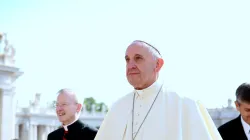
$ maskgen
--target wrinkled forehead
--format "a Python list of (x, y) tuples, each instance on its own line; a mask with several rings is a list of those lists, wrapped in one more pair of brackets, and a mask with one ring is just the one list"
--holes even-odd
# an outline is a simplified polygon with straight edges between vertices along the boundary
[(150, 53), (149, 49), (147, 45), (141, 42), (134, 42), (132, 43), (128, 46), (126, 51), (125, 56), (129, 56), (130, 57), (136, 55), (149, 56), (150, 54)]

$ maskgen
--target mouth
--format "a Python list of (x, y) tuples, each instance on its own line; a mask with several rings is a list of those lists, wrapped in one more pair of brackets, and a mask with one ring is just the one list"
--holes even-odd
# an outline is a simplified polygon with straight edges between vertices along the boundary
[(58, 117), (59, 115), (60, 117), (65, 115), (64, 111), (63, 113), (58, 113)]
[(140, 73), (129, 73), (129, 75), (135, 75)]

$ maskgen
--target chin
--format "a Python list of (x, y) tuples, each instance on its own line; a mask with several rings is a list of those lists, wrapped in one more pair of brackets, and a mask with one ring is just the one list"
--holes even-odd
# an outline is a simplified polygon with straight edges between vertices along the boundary
[(58, 117), (58, 119), (60, 122), (64, 122), (65, 120), (66, 119), (62, 117)]
[(61, 118), (57, 119), (61, 122), (63, 122), (63, 119), (59, 119)]
[(141, 90), (145, 88), (139, 87), (133, 87), (137, 90)]
[(142, 86), (137, 84), (130, 84), (135, 88), (133, 89), (140, 90), (142, 89)]

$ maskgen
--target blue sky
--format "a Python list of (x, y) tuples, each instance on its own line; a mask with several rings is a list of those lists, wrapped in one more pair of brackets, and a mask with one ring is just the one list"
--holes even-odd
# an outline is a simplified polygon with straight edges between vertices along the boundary
[(60, 1), (56, 0), (51, 1), (47, 0), (40, 1), (32, 0), (0, 0), (0, 31), (7, 32), (10, 41), (17, 50), (16, 63), (25, 73), (17, 80), (17, 92), (16, 97), (21, 105), (27, 105), (30, 99), (33, 99), (36, 92), (42, 93), (42, 103), (55, 99), (55, 93), (61, 88), (67, 87), (75, 89), (83, 97), (93, 96), (98, 102), (102, 101), (109, 105), (119, 98), (132, 90), (131, 86), (126, 82), (124, 54), (126, 47), (134, 40), (138, 39), (147, 41), (157, 47), (163, 55), (165, 62), (161, 75), (170, 88), (181, 94), (201, 101), (209, 108), (225, 106), (228, 98), (234, 99), (234, 92), (239, 85), (244, 82), (249, 82), (250, 61), (250, 21), (249, 17), (250, 11), (250, 1), (230, 1), (222, 0), (200, 1), (196, 0), (184, 1), (162, 1), (158, 0), (150, 1), (134, 1), (130, 0), (122, 1), (109, 0), (105, 1), (69, 0)]

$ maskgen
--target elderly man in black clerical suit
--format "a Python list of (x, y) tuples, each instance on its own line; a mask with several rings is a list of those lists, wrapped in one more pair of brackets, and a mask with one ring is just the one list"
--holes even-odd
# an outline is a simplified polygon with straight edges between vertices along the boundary
[(56, 105), (56, 113), (58, 118), (61, 123), (62, 121), (62, 127), (54, 131), (49, 134), (47, 140), (94, 140), (95, 137), (98, 130), (85, 124), (79, 120), (79, 116), (82, 108), (82, 104), (77, 97), (77, 95), (72, 90), (68, 89), (61, 89), (58, 93)]
[(248, 83), (243, 83), (237, 88), (236, 93), (236, 99), (235, 104), (237, 109), (240, 113), (240, 115), (236, 118), (224, 124), (218, 128), (219, 132), (224, 140), (249, 140), (250, 138), (250, 84)]

